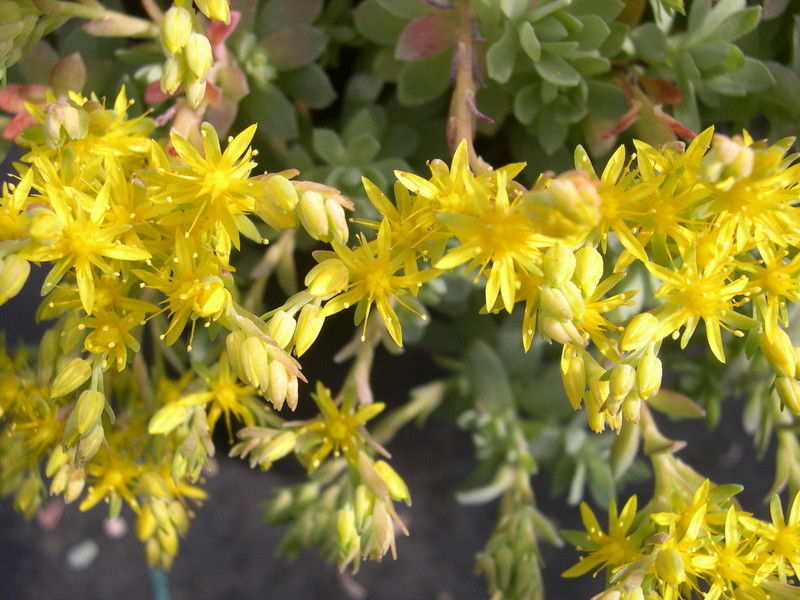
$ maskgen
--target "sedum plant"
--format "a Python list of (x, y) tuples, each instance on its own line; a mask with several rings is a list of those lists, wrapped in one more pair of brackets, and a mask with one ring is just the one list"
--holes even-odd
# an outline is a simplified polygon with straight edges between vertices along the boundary
[[(307, 481), (274, 491), (264, 508), (267, 521), (288, 524), (283, 550), (291, 556), (310, 544), (342, 570), (396, 552), (396, 535), (414, 534), (396, 510), (413, 495), (384, 448), (401, 428), (436, 414), (471, 433), (478, 467), (458, 497), (464, 503), (498, 502), (497, 524), (475, 561), (493, 599), (543, 599), (540, 543), (573, 544), (583, 557), (576, 565), (547, 565), (570, 577), (599, 573), (596, 600), (798, 598), (800, 569), (800, 382), (796, 306), (800, 298), (800, 169), (792, 144), (800, 113), (795, 2), (640, 0), (234, 0), (165, 1), (30, 0), (0, 3), (3, 138), (20, 150), (8, 167), (0, 201), (0, 303), (19, 295), (35, 268), (44, 275), (37, 318), (46, 328), (37, 347), (3, 348), (0, 358), (0, 489), (29, 518), (51, 494), (86, 511), (105, 501), (111, 516), (129, 510), (150, 564), (169, 570), (205, 491), (203, 474), (216, 452), (227, 452), (264, 471), (291, 454), (307, 472)], [(718, 423), (726, 395), (746, 396), (745, 423), (760, 451), (776, 448), (767, 520), (735, 500), (741, 482), (716, 482), (679, 458), (682, 445), (659, 430), (665, 416)], [(408, 392), (408, 402), (388, 407), (370, 384), (380, 347), (396, 354), (411, 345), (441, 364), (436, 378)], [(303, 368), (304, 356), (341, 312), (353, 317), (353, 340), (342, 349), (323, 348), (330, 361), (350, 361), (344, 382), (331, 388)], [(539, 470), (550, 471), (553, 491), (578, 508), (586, 530), (559, 532), (536, 499)], [(652, 477), (652, 491), (617, 503), (617, 495), (644, 473)], [(595, 515), (608, 509), (607, 528)], [(214, 441), (220, 429), (231, 443)]]

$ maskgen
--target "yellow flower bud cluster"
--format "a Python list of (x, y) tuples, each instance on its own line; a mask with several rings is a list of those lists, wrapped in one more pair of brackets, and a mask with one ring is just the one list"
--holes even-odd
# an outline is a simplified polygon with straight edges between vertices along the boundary
[[(173, 4), (166, 12), (160, 24), (161, 39), (166, 58), (162, 71), (161, 84), (162, 91), (172, 96), (183, 84), (188, 102), (193, 108), (197, 108), (204, 99), (208, 76), (214, 61), (211, 44), (202, 29), (200, 22), (190, 9), (184, 6), (184, 1)], [(231, 19), (227, 1), (212, 3), (223, 4), (228, 11), (222, 15), (218, 10), (210, 11), (207, 4), (203, 3), (206, 15), (223, 16), (226, 23)]]
[(136, 525), (136, 532), (138, 539), (144, 543), (146, 556), (149, 564), (165, 569), (171, 568), (174, 559), (178, 552), (179, 544), (179, 537), (185, 537), (192, 515), (183, 502), (171, 494), (169, 488), (162, 478), (153, 473), (147, 473), (148, 477), (143, 478), (149, 493), (147, 501), (143, 503), (137, 516)]

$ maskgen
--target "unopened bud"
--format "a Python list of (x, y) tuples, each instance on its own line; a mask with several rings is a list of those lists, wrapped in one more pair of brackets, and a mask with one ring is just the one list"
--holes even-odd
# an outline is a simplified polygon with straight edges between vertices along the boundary
[(269, 384), (267, 396), (268, 400), (273, 404), (275, 410), (281, 410), (287, 398), (290, 377), (285, 366), (279, 360), (275, 360), (269, 363)]
[(71, 360), (64, 368), (60, 370), (52, 385), (50, 395), (50, 399), (59, 398), (73, 391), (83, 384), (90, 377), (92, 370), (90, 363), (82, 358), (76, 357)]
[(782, 403), (794, 413), (800, 415), (800, 382), (794, 378), (786, 377), (778, 377), (775, 381), (775, 389)]
[[(579, 356), (571, 356), (562, 363), (562, 381), (569, 400), (574, 410), (576, 410), (580, 407), (586, 387), (586, 382), (585, 363)], [(563, 368), (565, 364), (566, 369)]]
[(338, 202), (332, 198), (328, 198), (325, 202), (325, 209), (328, 216), (329, 231), (332, 235), (334, 240), (340, 244), (346, 244), (349, 236), (349, 232), (346, 214), (343, 206)]
[(27, 213), (27, 220), (25, 226), (25, 232), (36, 242), (43, 245), (50, 246), (57, 242), (60, 239), (63, 228), (63, 223), (56, 213), (49, 207), (41, 205), (33, 205), (28, 208)]
[(268, 323), (268, 329), (273, 340), (282, 348), (286, 348), (292, 341), (296, 328), (296, 321), (290, 314), (283, 310), (278, 310), (270, 319)]
[(679, 551), (673, 547), (666, 547), (659, 550), (656, 557), (655, 566), (656, 571), (660, 579), (672, 586), (679, 586), (686, 580), (686, 576), (682, 558)]
[(207, 37), (201, 33), (193, 32), (190, 35), (184, 51), (187, 67), (198, 79), (205, 80), (213, 62), (213, 56), (211, 46)]
[(760, 346), (765, 357), (773, 369), (778, 375), (787, 377), (794, 378), (796, 374), (796, 358), (795, 349), (791, 340), (785, 330), (775, 327), (773, 336), (768, 336), (767, 333), (762, 333), (759, 338)]
[(79, 397), (75, 407), (76, 417), (76, 428), (78, 433), (82, 436), (86, 434), (89, 430), (99, 423), (100, 418), (105, 407), (106, 400), (103, 394), (95, 390), (85, 390)]
[(584, 297), (589, 297), (595, 290), (603, 274), (604, 265), (602, 255), (594, 248), (590, 246), (583, 246), (575, 252), (576, 264), (572, 279), (580, 289)]
[(243, 373), (246, 381), (263, 392), (267, 389), (269, 378), (269, 362), (267, 350), (263, 341), (257, 337), (251, 336), (246, 339), (241, 352), (241, 356)]
[(168, 57), (165, 61), (162, 69), (161, 86), (162, 91), (169, 95), (174, 94), (182, 83), (186, 70), (185, 61), (183, 55), (177, 55), (173, 57)]
[(30, 273), (30, 265), (28, 261), (16, 255), (12, 254), (0, 260), (0, 306), (18, 294), (26, 282)]
[(409, 491), (405, 482), (387, 462), (380, 460), (374, 464), (375, 468), (388, 487), (390, 497), (397, 500), (410, 504), (410, 496)]
[(203, 14), (210, 19), (220, 21), (227, 25), (230, 23), (230, 13), (229, 0), (194, 0), (194, 3)]
[(177, 401), (168, 403), (156, 412), (151, 419), (148, 426), (148, 432), (153, 435), (158, 434), (168, 434), (185, 422), (191, 410), (191, 408)]
[(198, 108), (203, 101), (205, 97), (206, 86), (207, 84), (205, 79), (199, 79), (188, 73), (184, 82), (186, 97), (192, 108)]
[(620, 349), (624, 352), (628, 352), (637, 350), (654, 341), (660, 326), (660, 321), (652, 314), (648, 312), (644, 312), (633, 317), (624, 330), (619, 343)]
[(570, 307), (563, 293), (558, 289), (550, 287), (544, 287), (540, 293), (540, 309), (544, 314), (553, 318), (559, 321), (571, 321), (575, 316)]
[(568, 248), (560, 245), (556, 245), (548, 249), (543, 260), (542, 268), (546, 277), (552, 282), (553, 286), (558, 287), (567, 281), (572, 278), (576, 265), (576, 258), (574, 253)]
[(161, 32), (162, 40), (167, 50), (171, 54), (176, 54), (187, 45), (189, 38), (193, 31), (192, 22), (192, 15), (186, 8), (174, 5), (168, 10), (167, 10), (161, 23)]
[(331, 258), (323, 261), (310, 270), (304, 281), (308, 292), (312, 295), (318, 297), (324, 297), (333, 295), (344, 289), (349, 284), (349, 270), (345, 264), (337, 258)]
[(636, 368), (636, 382), (637, 390), (642, 399), (646, 399), (651, 397), (658, 393), (661, 385), (663, 368), (660, 359), (653, 355), (648, 354), (641, 358)]
[(79, 464), (85, 464), (95, 455), (105, 438), (103, 427), (98, 421), (91, 430), (79, 440), (76, 451), (77, 460)]
[(309, 304), (303, 307), (298, 318), (295, 336), (295, 354), (299, 357), (313, 344), (320, 332), (324, 323), (324, 317), (319, 316), (321, 311), (320, 307)]
[(328, 215), (325, 209), (325, 201), (322, 195), (318, 192), (311, 190), (307, 190), (302, 193), (296, 209), (299, 218), (303, 226), (309, 234), (315, 239), (323, 241), (327, 239), (329, 231)]
[(609, 380), (609, 392), (612, 397), (619, 400), (624, 399), (633, 388), (636, 381), (636, 371), (630, 364), (619, 364), (612, 368)]

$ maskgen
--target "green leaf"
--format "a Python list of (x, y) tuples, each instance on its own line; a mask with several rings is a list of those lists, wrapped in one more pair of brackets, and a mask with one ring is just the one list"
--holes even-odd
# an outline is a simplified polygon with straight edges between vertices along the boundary
[(752, 7), (741, 10), (737, 7), (744, 5), (744, 0), (721, 0), (714, 8), (696, 32), (691, 33), (686, 41), (687, 45), (692, 45), (713, 39), (718, 40), (733, 41), (752, 31), (759, 23), (761, 11), (761, 7)]
[(582, 77), (594, 77), (601, 74), (609, 72), (611, 68), (611, 63), (606, 57), (587, 54), (573, 59), (572, 66), (580, 73)]
[(523, 22), (519, 27), (518, 32), (518, 36), (521, 47), (530, 58), (534, 62), (539, 60), (541, 56), (541, 45), (537, 37), (533, 27), (529, 22)]
[(393, 44), (406, 26), (406, 20), (390, 11), (377, 0), (366, 0), (358, 5), (353, 14), (354, 23), (358, 32), (370, 41), (380, 45)]
[(278, 81), (280, 86), (285, 92), (303, 102), (311, 109), (322, 109), (331, 104), (336, 98), (336, 92), (325, 71), (318, 64), (311, 64), (294, 70), (285, 72), (280, 75)]
[(705, 416), (705, 411), (696, 403), (687, 396), (670, 390), (663, 389), (647, 400), (647, 405), (671, 417), (684, 419), (701, 418)]
[(601, 18), (594, 15), (588, 15), (581, 18), (583, 25), (583, 29), (578, 37), (579, 47), (581, 51), (590, 51), (598, 49), (605, 41), (610, 33), (610, 26)]
[(769, 69), (762, 61), (747, 57), (745, 57), (744, 63), (737, 73), (737, 76), (748, 92), (755, 92), (764, 90), (775, 85), (776, 81)]
[(347, 145), (347, 163), (355, 166), (368, 164), (377, 156), (381, 149), (380, 142), (367, 132), (353, 138)]
[(629, 27), (623, 23), (611, 22), (609, 26), (610, 31), (609, 35), (599, 49), (600, 54), (609, 57), (614, 57), (620, 52), (628, 36)]
[(738, 70), (744, 64), (744, 56), (741, 50), (734, 45), (724, 41), (715, 40), (692, 47), (689, 52), (698, 68), (702, 71), (709, 71), (716, 72), (725, 71), (730, 72)]
[(548, 155), (552, 154), (564, 144), (568, 131), (568, 124), (559, 121), (551, 111), (540, 113), (537, 126), (538, 141)]
[(783, 65), (768, 61), (765, 66), (769, 69), (771, 75), (777, 83), (764, 98), (768, 108), (764, 108), (767, 114), (780, 114), (785, 112), (791, 120), (800, 121), (800, 79), (794, 71)]
[(505, 30), (501, 38), (492, 44), (488, 49), (486, 58), (487, 62), (488, 77), (500, 83), (506, 83), (513, 73), (518, 47), (518, 38), (508, 22), (506, 25)]
[(296, 26), (302, 24), (310, 24), (318, 17), (322, 10), (324, 4), (324, 0), (270, 0), (264, 4), (257, 17), (256, 30), (260, 38), (264, 38), (273, 33), (285, 28)]
[(667, 53), (667, 38), (663, 31), (653, 23), (645, 23), (634, 30), (631, 37), (635, 48), (640, 58), (650, 64), (657, 64), (661, 63), (665, 60)]
[(588, 88), (589, 98), (588, 103), (594, 112), (607, 119), (617, 119), (628, 110), (624, 95), (619, 87), (615, 84), (607, 81), (597, 80), (592, 80), (588, 82)]
[(579, 84), (581, 80), (580, 74), (568, 63), (558, 55), (548, 53), (542, 55), (541, 59), (535, 63), (536, 70), (543, 79), (557, 86), (568, 87), (574, 86)]
[(571, 3), (571, 0), (553, 0), (545, 4), (539, 3), (533, 8), (529, 10), (527, 16), (528, 20), (535, 22), (540, 20), (553, 13), (558, 11)]
[(551, 16), (550, 16), (535, 24), (535, 30), (540, 41), (545, 42), (556, 42), (561, 41), (568, 36), (568, 32), (565, 26), (557, 19)]
[(513, 108), (515, 117), (523, 124), (528, 124), (532, 122), (536, 115), (539, 109), (539, 86), (535, 85), (528, 85), (522, 89), (515, 95)]
[(288, 70), (295, 69), (313, 62), (323, 53), (327, 45), (327, 35), (321, 30), (309, 25), (299, 25), (294, 27), (286, 28), (272, 34), (259, 43), (268, 51), (270, 64), (279, 70)]
[(430, 11), (430, 8), (418, 0), (377, 0), (377, 4), (390, 13), (406, 21), (416, 18)]
[(622, 11), (625, 5), (624, 0), (573, 0), (567, 10), (572, 14), (579, 17), (591, 15), (595, 15), (607, 22), (613, 21)]
[(382, 108), (375, 106), (369, 106), (361, 109), (350, 118), (342, 131), (342, 139), (345, 145), (349, 145), (352, 140), (365, 133), (370, 135), (376, 138), (380, 137), (385, 117)]
[(316, 154), (327, 163), (331, 165), (342, 165), (347, 163), (348, 154), (338, 135), (334, 130), (328, 129), (314, 129), (312, 136), (312, 146)]
[(256, 93), (251, 93), (243, 99), (242, 106), (249, 115), (252, 122), (259, 122), (259, 134), (281, 139), (292, 139), (297, 137), (298, 131), (297, 116), (293, 105), (275, 85), (269, 85), (266, 89), (260, 90)]
[(494, 407), (501, 408), (514, 408), (514, 398), (509, 378), (504, 366), (494, 349), (487, 343), (481, 339), (477, 339), (470, 344), (465, 354), (466, 374), (470, 384), (470, 392), (475, 399)]
[(528, 0), (498, 0), (502, 11), (510, 20), (515, 21), (525, 12), (529, 4)]
[(451, 60), (448, 53), (444, 53), (423, 61), (407, 63), (401, 69), (398, 80), (398, 98), (401, 103), (409, 105), (421, 104), (435, 99), (448, 89)]

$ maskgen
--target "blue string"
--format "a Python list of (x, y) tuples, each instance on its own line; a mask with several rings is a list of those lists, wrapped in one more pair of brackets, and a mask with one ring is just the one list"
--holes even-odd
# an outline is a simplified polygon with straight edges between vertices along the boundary
[(167, 577), (165, 571), (161, 569), (151, 567), (150, 572), (153, 590), (153, 596), (154, 600), (170, 600), (170, 596)]

